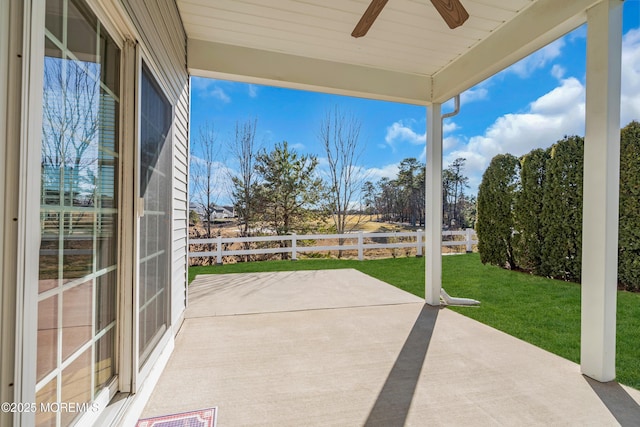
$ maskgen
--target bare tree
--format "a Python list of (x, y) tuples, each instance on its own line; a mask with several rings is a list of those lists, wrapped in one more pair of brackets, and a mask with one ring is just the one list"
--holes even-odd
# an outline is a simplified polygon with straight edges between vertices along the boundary
[(241, 224), (241, 234), (245, 236), (248, 235), (249, 227), (255, 213), (256, 193), (257, 189), (256, 158), (258, 149), (255, 143), (255, 138), (257, 123), (257, 119), (252, 120), (248, 120), (243, 123), (236, 122), (234, 140), (230, 142), (229, 151), (234, 161), (237, 165), (237, 171), (232, 177), (232, 197), (236, 211), (239, 217)]
[(191, 193), (193, 202), (200, 208), (204, 218), (206, 229), (207, 237), (212, 237), (211, 230), (211, 224), (215, 217), (215, 207), (221, 193), (220, 173), (219, 166), (221, 164), (220, 157), (220, 146), (217, 142), (217, 136), (213, 123), (207, 122), (199, 128), (196, 143), (191, 153), (191, 162), (190, 171), (192, 187)]
[[(345, 115), (337, 106), (332, 110), (328, 111), (320, 126), (319, 136), (327, 157), (328, 167), (328, 178), (329, 202), (333, 220), (337, 233), (341, 234), (354, 229), (364, 218), (360, 215), (356, 221), (348, 222), (348, 215), (351, 205), (357, 200), (366, 177), (361, 168), (358, 164), (363, 151), (359, 138), (360, 134), (361, 124), (353, 115)], [(340, 239), (339, 244), (343, 245), (343, 239)]]
[(44, 111), (42, 154), (43, 197), (52, 192), (59, 197), (67, 199), (66, 204), (74, 204), (81, 203), (85, 205), (95, 203), (93, 188), (98, 166), (95, 153), (101, 121), (105, 121), (106, 117), (100, 117), (99, 110), (100, 102), (108, 102), (100, 97), (100, 84), (76, 64), (70, 61), (63, 61), (57, 58), (47, 58), (44, 75), (43, 113)]

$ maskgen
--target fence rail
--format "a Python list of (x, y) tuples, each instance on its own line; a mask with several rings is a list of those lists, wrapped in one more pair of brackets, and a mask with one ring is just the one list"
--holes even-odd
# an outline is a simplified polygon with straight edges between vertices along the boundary
[[(216, 257), (216, 263), (221, 264), (224, 256), (258, 255), (284, 253), (291, 254), (291, 259), (296, 261), (298, 253), (308, 252), (358, 250), (358, 260), (364, 260), (364, 251), (370, 249), (379, 249), (416, 248), (416, 256), (422, 256), (424, 250), (425, 233), (422, 229), (411, 232), (400, 232), (366, 233), (362, 232), (342, 234), (311, 234), (299, 235), (295, 234), (274, 236), (238, 237), (221, 237), (189, 240), (189, 245), (200, 244), (216, 245), (213, 251), (189, 251), (189, 257)], [(442, 240), (442, 246), (465, 246), (466, 252), (471, 252), (473, 245), (478, 243), (475, 237), (475, 229), (468, 229), (457, 231), (442, 231), (442, 237), (457, 236), (463, 236), (465, 240)], [(276, 242), (284, 242), (285, 246), (279, 247), (258, 248), (250, 249), (229, 249), (228, 246), (238, 243)], [(365, 238), (372, 239), (386, 238), (411, 240), (400, 242), (381, 243), (374, 241), (365, 241)], [(328, 240), (335, 239), (343, 241), (343, 245), (316, 245), (318, 240)], [(299, 245), (299, 243), (307, 243), (314, 240), (313, 245)]]

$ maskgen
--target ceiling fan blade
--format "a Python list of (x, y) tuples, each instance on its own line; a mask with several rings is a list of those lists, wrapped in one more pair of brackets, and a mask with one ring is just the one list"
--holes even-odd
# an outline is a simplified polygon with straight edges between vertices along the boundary
[(430, 0), (450, 28), (453, 29), (463, 24), (468, 19), (469, 15), (459, 0)]
[(366, 35), (368, 31), (388, 1), (389, 0), (373, 0), (370, 4), (361, 18), (354, 29), (351, 35), (356, 38)]

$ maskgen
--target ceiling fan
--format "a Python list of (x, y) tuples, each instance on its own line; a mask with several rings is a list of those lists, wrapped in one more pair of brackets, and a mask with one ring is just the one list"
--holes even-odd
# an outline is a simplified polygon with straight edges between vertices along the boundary
[[(453, 29), (463, 24), (468, 19), (469, 15), (459, 0), (430, 0), (450, 28)], [(354, 29), (351, 35), (356, 38), (364, 36), (368, 31), (388, 1), (389, 0), (372, 0), (369, 6)]]

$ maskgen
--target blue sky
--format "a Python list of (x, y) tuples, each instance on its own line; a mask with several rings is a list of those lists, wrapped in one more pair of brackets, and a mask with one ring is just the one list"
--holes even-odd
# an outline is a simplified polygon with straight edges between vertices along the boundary
[[(494, 155), (507, 152), (519, 156), (537, 147), (547, 147), (566, 135), (584, 135), (586, 27), (581, 27), (462, 94), (459, 115), (445, 121), (444, 148), (444, 167), (458, 157), (467, 158), (465, 173), (470, 179), (469, 193), (476, 193), (483, 172)], [(199, 156), (197, 140), (198, 128), (207, 122), (213, 124), (219, 143), (224, 144), (233, 137), (236, 122), (257, 118), (256, 143), (267, 149), (284, 140), (300, 152), (317, 155), (321, 164), (324, 155), (317, 136), (320, 122), (328, 110), (335, 106), (359, 119), (361, 123), (361, 142), (365, 146), (360, 165), (374, 182), (383, 177), (394, 177), (401, 160), (407, 157), (425, 158), (426, 111), (424, 107), (264, 86), (192, 77), (191, 143), (192, 155)], [(622, 79), (621, 126), (633, 120), (640, 120), (640, 0), (626, 0), (624, 4)], [(220, 167), (233, 169), (233, 164), (222, 149)], [(228, 202), (228, 195), (220, 194), (220, 203)], [(453, 108), (450, 102), (443, 107), (443, 113)]]

